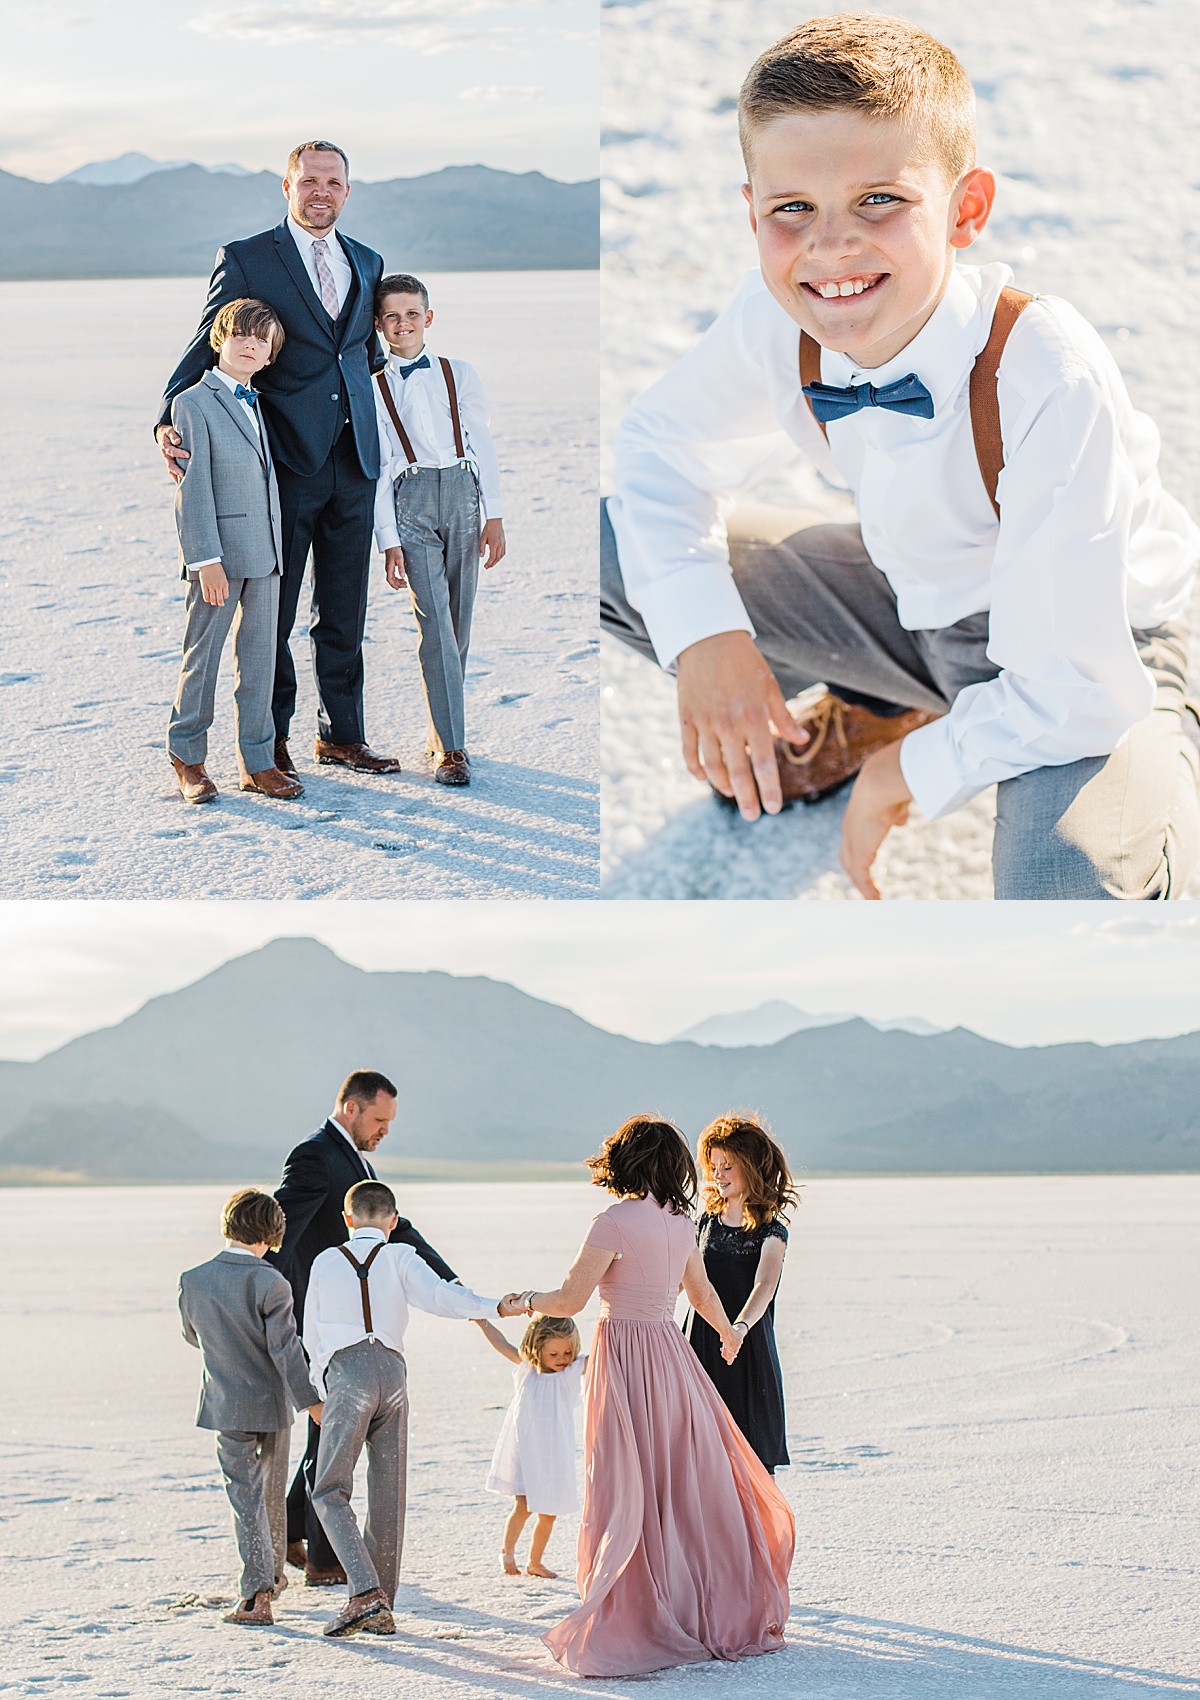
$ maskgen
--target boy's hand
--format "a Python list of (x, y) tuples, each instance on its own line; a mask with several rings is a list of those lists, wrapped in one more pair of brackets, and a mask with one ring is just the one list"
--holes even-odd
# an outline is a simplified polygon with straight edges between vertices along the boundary
[(186, 470), (184, 463), (190, 457), (189, 452), (182, 448), (182, 439), (177, 430), (167, 424), (157, 428), (156, 439), (166, 461), (171, 478), (176, 482), (181, 481)]
[(480, 542), (480, 553), (485, 570), (497, 564), (506, 554), (506, 542), (502, 520), (497, 518), (488, 520), (483, 526)]
[(198, 575), (204, 601), (212, 606), (223, 606), (228, 599), (228, 580), (221, 562), (216, 562), (200, 567)]
[(399, 545), (385, 550), (385, 574), (388, 585), (395, 589), (407, 588), (403, 550)]
[(321, 1424), (323, 1408), (323, 1402), (319, 1402), (307, 1408), (307, 1414), (319, 1425)]
[(677, 682), (683, 753), (688, 770), (698, 779), (705, 779), (724, 795), (735, 797), (744, 819), (757, 820), (763, 808), (772, 815), (782, 808), (782, 794), (774, 748), (775, 733), (798, 745), (808, 741), (808, 733), (792, 719), (777, 681), (750, 635), (744, 632), (724, 632), (690, 645), (678, 657)]
[(872, 754), (864, 764), (855, 782), (843, 820), (840, 859), (844, 870), (863, 897), (869, 900), (880, 900), (880, 894), (870, 871), (878, 851), (889, 830), (907, 823), (911, 794), (904, 779), (900, 763), (901, 739)]

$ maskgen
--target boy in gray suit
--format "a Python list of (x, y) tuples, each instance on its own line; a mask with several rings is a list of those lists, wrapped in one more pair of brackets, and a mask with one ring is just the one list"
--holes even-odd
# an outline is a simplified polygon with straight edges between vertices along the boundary
[(241, 788), (281, 800), (299, 798), (304, 787), (275, 767), (272, 700), (282, 552), (279, 496), (270, 448), (250, 379), (276, 356), (285, 336), (273, 309), (264, 302), (241, 298), (220, 309), (209, 336), (218, 361), (197, 384), (175, 397), (171, 420), (189, 454), (175, 497), (181, 576), (188, 584), (181, 676), (168, 730), (168, 750), (184, 800), (196, 804), (213, 801), (219, 793), (204, 767), (222, 649), (234, 621), (235, 701)]
[(270, 1195), (248, 1188), (231, 1196), (222, 1215), (226, 1250), (180, 1277), (179, 1304), (185, 1338), (203, 1353), (203, 1380), (196, 1425), (217, 1431), (217, 1453), (231, 1507), (242, 1571), (240, 1604), (224, 1621), (252, 1625), (272, 1624), (271, 1599), (283, 1589), (286, 1536), (285, 1497), (292, 1409), (305, 1409), (319, 1422), (323, 1403), (311, 1380), (295, 1325), (290, 1287), (284, 1277), (263, 1259), (264, 1252), (281, 1246), (285, 1225), (284, 1212)]

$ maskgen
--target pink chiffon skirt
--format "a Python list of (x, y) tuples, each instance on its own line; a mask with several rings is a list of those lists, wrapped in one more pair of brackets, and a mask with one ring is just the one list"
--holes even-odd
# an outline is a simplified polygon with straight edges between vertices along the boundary
[(607, 1318), (600, 1321), (589, 1366), (586, 1417), (586, 1484), (578, 1551), (580, 1606), (542, 1638), (565, 1669), (585, 1676), (624, 1676), (713, 1659), (735, 1660), (781, 1649), (789, 1606), (787, 1581), (794, 1547), (794, 1521), (789, 1505), (733, 1421), (675, 1322)]

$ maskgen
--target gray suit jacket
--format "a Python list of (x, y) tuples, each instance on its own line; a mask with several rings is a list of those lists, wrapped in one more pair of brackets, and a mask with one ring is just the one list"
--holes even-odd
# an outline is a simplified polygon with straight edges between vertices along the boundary
[(290, 1428), (295, 1410), (318, 1402), (295, 1326), (290, 1286), (281, 1274), (262, 1259), (224, 1250), (211, 1260), (184, 1273), (180, 1278), (179, 1305), (185, 1339), (203, 1351), (203, 1378), (196, 1425), (204, 1429), (267, 1432)]
[(265, 576), (282, 567), (283, 556), (279, 498), (273, 463), (264, 431), (256, 433), (241, 405), (212, 369), (196, 385), (174, 398), (171, 420), (189, 454), (184, 478), (176, 487), (175, 505), (180, 544), (180, 577), (186, 578), (186, 564), (219, 558), (229, 579)]

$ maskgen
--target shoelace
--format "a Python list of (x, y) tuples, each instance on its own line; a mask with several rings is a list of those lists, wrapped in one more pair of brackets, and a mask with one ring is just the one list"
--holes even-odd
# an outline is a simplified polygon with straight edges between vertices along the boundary
[(783, 742), (782, 751), (785, 760), (796, 766), (805, 765), (814, 759), (827, 739), (831, 728), (838, 743), (844, 751), (848, 749), (848, 741), (844, 726), (845, 705), (837, 698), (827, 694), (814, 707), (806, 718), (806, 722), (812, 729), (809, 742), (803, 746)]

